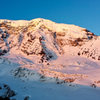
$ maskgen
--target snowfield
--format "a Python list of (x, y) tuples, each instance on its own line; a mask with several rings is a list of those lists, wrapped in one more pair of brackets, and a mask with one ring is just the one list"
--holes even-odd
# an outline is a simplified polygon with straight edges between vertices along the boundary
[(99, 45), (100, 41), (100, 37), (91, 32), (84, 28), (79, 27), (79, 26), (64, 24), (58, 24), (51, 21), (40, 18), (36, 19), (29, 21), (22, 20), (16, 21), (4, 20), (0, 20), (0, 100), (99, 100), (100, 96), (100, 49)]

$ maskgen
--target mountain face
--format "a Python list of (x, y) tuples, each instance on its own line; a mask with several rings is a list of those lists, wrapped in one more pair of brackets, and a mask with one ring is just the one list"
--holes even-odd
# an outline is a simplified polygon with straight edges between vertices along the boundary
[[(91, 32), (84, 28), (79, 27), (79, 26), (64, 24), (58, 24), (49, 20), (41, 19), (43, 18), (37, 18), (39, 19), (34, 19), (30, 21), (21, 20), (17, 21), (5, 20), (0, 20), (0, 69), (1, 73), (0, 74), (0, 78), (1, 82), (6, 83), (4, 82), (8, 83), (11, 87), (11, 84), (15, 85), (15, 87), (13, 86), (12, 88), (16, 89), (16, 84), (17, 83), (11, 82), (15, 77), (15, 81), (21, 83), (20, 87), (24, 86), (22, 85), (23, 81), (27, 81), (27, 79), (30, 83), (39, 80), (37, 81), (44, 82), (55, 82), (58, 84), (62, 84), (66, 83), (71, 85), (75, 84), (88, 85), (93, 87), (100, 86), (100, 82), (99, 77), (100, 73), (100, 47), (99, 45), (100, 41), (100, 37)], [(3, 98), (8, 98), (8, 96), (3, 94)], [(22, 98), (21, 95), (19, 96), (15, 97), (18, 98)], [(28, 97), (24, 97), (27, 98), (23, 100), (28, 100)], [(20, 89), (21, 94), (24, 93)], [(31, 88), (27, 86), (26, 88), (30, 89)], [(1, 91), (0, 95), (2, 99)]]
[[(59, 56), (59, 55), (67, 53), (66, 46), (77, 47), (78, 49), (85, 46), (83, 45), (86, 44), (90, 43), (91, 46), (92, 44), (91, 42), (95, 43), (93, 42), (97, 40), (98, 42), (99, 38), (92, 33), (87, 30), (88, 29), (83, 28), (73, 25), (57, 24), (53, 22), (48, 20), (42, 19), (38, 18), (40, 19), (36, 19), (29, 21), (17, 21), (1, 20), (0, 23), (0, 55), (3, 55), (11, 51), (16, 50), (20, 50), (17, 52), (23, 53), (27, 55), (39, 55), (46, 59), (46, 60), (48, 59), (55, 58), (55, 56)], [(78, 52), (78, 55), (81, 55), (81, 53), (79, 54)], [(84, 47), (83, 50), (82, 48), (83, 52), (84, 52)], [(14, 54), (16, 54), (15, 52)], [(95, 47), (94, 48), (95, 50)]]

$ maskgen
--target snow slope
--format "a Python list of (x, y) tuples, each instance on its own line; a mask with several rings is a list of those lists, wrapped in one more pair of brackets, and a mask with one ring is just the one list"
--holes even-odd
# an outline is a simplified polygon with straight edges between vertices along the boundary
[[(99, 96), (100, 88), (100, 78), (99, 80), (100, 72), (100, 49), (99, 45), (100, 41), (100, 37), (91, 32), (84, 28), (79, 27), (79, 26), (64, 24), (58, 24), (46, 19), (38, 18), (39, 19), (34, 19), (30, 21), (26, 21), (22, 20), (18, 21), (2, 20), (0, 20), (0, 88), (0, 98), (9, 98), (13, 100), (14, 97), (17, 100), (35, 100), (33, 99), (40, 100), (67, 100), (65, 99), (72, 100), (99, 100), (100, 94)], [(7, 85), (5, 88), (5, 84)]]

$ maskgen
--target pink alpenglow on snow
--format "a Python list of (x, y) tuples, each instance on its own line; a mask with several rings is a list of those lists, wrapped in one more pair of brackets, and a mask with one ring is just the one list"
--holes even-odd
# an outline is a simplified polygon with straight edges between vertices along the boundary
[(55, 100), (67, 100), (65, 99), (72, 100), (99, 100), (100, 96), (99, 94), (100, 90), (100, 45), (99, 47), (100, 41), (100, 36), (97, 36), (93, 33), (84, 28), (78, 26), (67, 24), (59, 24), (46, 19), (38, 18), (39, 19), (34, 19), (29, 21), (23, 20), (16, 21), (12, 20), (0, 20), (0, 99), (2, 98), (21, 100), (53, 100), (55, 97)]

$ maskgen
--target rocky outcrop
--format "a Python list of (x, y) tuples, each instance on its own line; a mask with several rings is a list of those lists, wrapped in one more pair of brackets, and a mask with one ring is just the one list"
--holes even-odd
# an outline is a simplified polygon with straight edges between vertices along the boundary
[(0, 84), (0, 100), (13, 100), (11, 99), (10, 98), (16, 95), (15, 91), (14, 91), (6, 84)]

